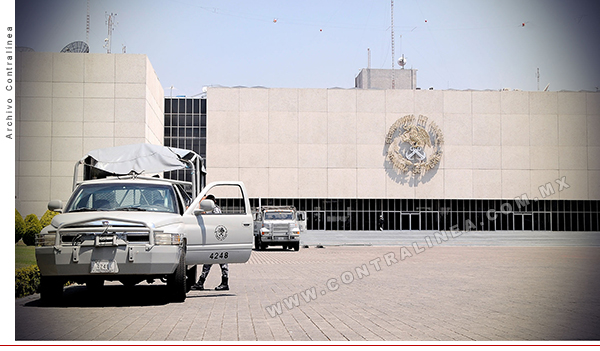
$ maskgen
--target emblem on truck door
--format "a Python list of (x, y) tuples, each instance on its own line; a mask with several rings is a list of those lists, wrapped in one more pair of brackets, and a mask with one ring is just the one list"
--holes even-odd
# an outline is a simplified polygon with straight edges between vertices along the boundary
[(222, 225), (218, 225), (215, 229), (215, 236), (217, 240), (222, 241), (227, 237), (227, 229), (226, 227)]

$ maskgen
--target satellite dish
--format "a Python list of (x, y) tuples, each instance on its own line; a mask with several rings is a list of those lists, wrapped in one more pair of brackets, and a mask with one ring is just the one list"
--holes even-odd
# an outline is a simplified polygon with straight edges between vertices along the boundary
[(402, 55), (402, 57), (398, 59), (398, 65), (402, 67), (403, 69), (406, 64), (406, 58), (405, 60), (404, 55)]
[(88, 44), (82, 41), (74, 41), (65, 46), (60, 52), (63, 53), (89, 53), (89, 48)]

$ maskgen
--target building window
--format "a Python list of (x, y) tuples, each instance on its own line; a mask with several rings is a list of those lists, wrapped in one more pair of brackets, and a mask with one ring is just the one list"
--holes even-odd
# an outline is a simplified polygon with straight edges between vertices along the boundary
[[(307, 229), (312, 230), (347, 230), (370, 231), (379, 229), (390, 230), (464, 231), (468, 230), (481, 231), (600, 231), (600, 201), (542, 200), (525, 203), (521, 201), (501, 200), (388, 199), (306, 199), (252, 198), (251, 205), (255, 210), (259, 205), (280, 206), (292, 206), (307, 213)], [(379, 222), (382, 215), (384, 222)]]
[[(206, 161), (206, 98), (171, 97), (165, 97), (164, 132), (164, 146), (173, 147), (192, 150), (200, 155)], [(166, 178), (190, 181), (192, 176), (184, 172), (178, 171), (176, 172), (167, 172), (165, 175)]]

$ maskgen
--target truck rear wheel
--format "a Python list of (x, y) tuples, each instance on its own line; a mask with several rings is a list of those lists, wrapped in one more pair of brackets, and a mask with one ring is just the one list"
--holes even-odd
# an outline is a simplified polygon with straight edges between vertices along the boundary
[(171, 302), (181, 302), (185, 301), (187, 292), (186, 279), (185, 250), (181, 252), (179, 263), (174, 272), (167, 277), (167, 287), (169, 291), (170, 297)]
[(60, 301), (62, 297), (63, 291), (63, 283), (62, 279), (56, 277), (52, 277), (42, 276), (40, 282), (40, 299), (44, 305), (51, 305)]
[(255, 250), (261, 250), (260, 241), (258, 236), (255, 236), (254, 241), (254, 246)]

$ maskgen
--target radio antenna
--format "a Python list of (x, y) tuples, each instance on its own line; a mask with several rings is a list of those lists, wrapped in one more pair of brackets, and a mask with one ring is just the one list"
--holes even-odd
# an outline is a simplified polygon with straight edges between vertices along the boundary
[(392, 77), (392, 81), (391, 85), (392, 89), (395, 89), (395, 50), (394, 29), (394, 2), (395, 1), (391, 0), (391, 47), (392, 61), (391, 59), (392, 69), (391, 73)]

